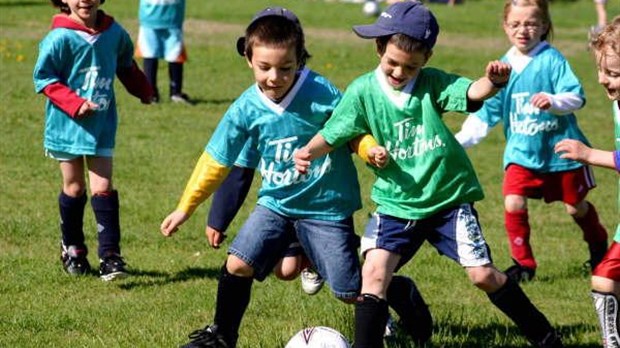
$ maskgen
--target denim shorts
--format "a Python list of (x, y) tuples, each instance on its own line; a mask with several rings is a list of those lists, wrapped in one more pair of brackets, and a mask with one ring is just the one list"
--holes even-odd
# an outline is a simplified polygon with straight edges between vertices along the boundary
[(359, 239), (354, 232), (353, 220), (351, 217), (341, 221), (333, 221), (293, 218), (281, 215), (261, 206), (256, 206), (233, 241), (228, 252), (244, 261), (254, 268), (254, 278), (261, 281), (269, 274), (291, 244), (297, 239), (314, 268), (325, 280), (336, 297), (343, 300), (355, 298), (358, 294), (361, 286), (360, 265), (357, 249), (359, 245)]
[(396, 270), (409, 261), (419, 249), (425, 240), (432, 244), (440, 254), (444, 255), (465, 267), (481, 266), (492, 263), (491, 253), (482, 233), (478, 220), (477, 213), (472, 204), (467, 203), (441, 211), (427, 218), (418, 220), (408, 220), (377, 213), (373, 214), (366, 227), (365, 233), (361, 243), (361, 253), (377, 248), (387, 250), (400, 255), (401, 259)]

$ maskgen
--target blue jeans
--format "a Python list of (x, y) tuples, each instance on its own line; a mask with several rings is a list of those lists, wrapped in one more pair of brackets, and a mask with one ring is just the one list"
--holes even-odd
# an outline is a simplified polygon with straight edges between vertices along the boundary
[(254, 278), (261, 281), (270, 273), (291, 243), (297, 239), (314, 268), (325, 280), (330, 286), (332, 291), (337, 298), (345, 300), (355, 298), (358, 294), (361, 286), (359, 257), (357, 251), (359, 244), (359, 238), (355, 235), (352, 217), (339, 221), (333, 221), (293, 218), (281, 215), (261, 206), (256, 206), (238, 233), (227, 252), (243, 260), (254, 269)]

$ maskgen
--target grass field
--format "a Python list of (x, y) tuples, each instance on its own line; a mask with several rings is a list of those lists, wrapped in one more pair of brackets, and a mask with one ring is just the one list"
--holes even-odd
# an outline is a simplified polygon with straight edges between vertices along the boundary
[[(233, 45), (253, 13), (269, 4), (285, 5), (299, 14), (306, 31), (311, 67), (344, 89), (354, 77), (375, 67), (377, 61), (372, 43), (355, 37), (349, 27), (372, 21), (362, 16), (360, 5), (333, 2), (292, 0), (288, 1), (242, 0), (212, 1), (188, 0), (185, 32), (190, 59), (186, 67), (185, 90), (199, 102), (193, 107), (164, 102), (150, 106), (141, 105), (117, 84), (118, 109), (121, 116), (115, 159), (115, 185), (120, 194), (123, 254), (135, 274), (130, 279), (108, 284), (95, 277), (71, 278), (63, 273), (58, 256), (59, 239), (57, 197), (62, 183), (57, 163), (43, 156), (44, 96), (34, 94), (32, 75), (39, 40), (46, 34), (54, 11), (45, 0), (0, 0), (0, 108), (0, 347), (173, 347), (185, 342), (187, 333), (212, 321), (218, 273), (227, 251), (209, 249), (203, 234), (208, 200), (171, 240), (159, 234), (159, 222), (174, 208), (201, 150), (227, 107), (253, 80), (245, 62), (236, 53)], [(522, 287), (560, 331), (568, 347), (600, 347), (597, 322), (589, 295), (589, 277), (580, 267), (589, 255), (577, 228), (560, 204), (546, 205), (531, 201), (532, 240), (539, 264), (536, 280)], [(528, 347), (515, 328), (467, 279), (463, 271), (426, 245), (401, 272), (415, 279), (430, 305), (436, 322), (431, 347)], [(349, 338), (353, 336), (353, 307), (338, 302), (325, 290), (312, 297), (303, 294), (298, 281), (284, 282), (270, 278), (254, 285), (252, 301), (242, 324), (239, 347), (283, 347), (289, 337), (305, 326), (323, 325), (333, 327)], [(500, 28), (501, 5), (499, 0), (467, 0), (465, 5), (450, 8), (440, 5), (431, 6), (443, 28), (430, 65), (474, 78), (482, 74), (487, 61), (498, 58), (509, 46)], [(592, 0), (554, 1), (551, 6), (555, 29), (554, 44), (566, 55), (583, 84), (588, 99), (586, 107), (578, 113), (581, 127), (596, 147), (611, 149), (613, 133), (610, 104), (597, 82), (593, 61), (586, 49), (587, 28), (595, 21)], [(503, 225), (501, 182), (502, 133), (498, 127), (484, 142), (469, 151), (485, 189), (486, 199), (476, 205), (498, 268), (511, 265)], [(604, 225), (612, 232), (617, 222), (617, 174), (595, 168), (598, 186), (588, 197), (596, 205)], [(101, 7), (114, 16), (135, 37), (137, 33), (137, 0), (109, 0)], [(373, 177), (358, 161), (365, 207), (355, 215), (356, 228), (360, 232), (373, 207), (367, 196)], [(85, 229), (90, 250), (96, 251), (96, 228), (91, 210), (86, 210)], [(254, 204), (251, 197), (231, 227), (228, 244)], [(167, 94), (166, 65), (160, 64), (160, 91)], [(446, 114), (447, 121), (455, 130), (464, 117)], [(620, 12), (617, 0), (610, 0), (610, 16)], [(392, 347), (410, 347), (405, 339)], [(96, 252), (91, 252), (90, 262), (97, 265)]]

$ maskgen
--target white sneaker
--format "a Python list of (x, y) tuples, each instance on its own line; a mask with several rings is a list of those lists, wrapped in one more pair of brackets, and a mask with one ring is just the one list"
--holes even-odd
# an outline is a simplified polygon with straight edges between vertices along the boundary
[(324, 283), (324, 279), (316, 272), (310, 268), (306, 268), (301, 271), (301, 283), (303, 291), (309, 295), (313, 295), (319, 292), (322, 287)]

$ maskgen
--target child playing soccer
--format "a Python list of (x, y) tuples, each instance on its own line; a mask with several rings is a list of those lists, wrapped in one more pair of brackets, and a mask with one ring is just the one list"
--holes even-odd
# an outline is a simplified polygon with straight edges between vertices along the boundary
[(500, 59), (512, 66), (512, 75), (506, 88), (484, 103), (483, 108), (468, 117), (456, 137), (463, 146), (468, 147), (480, 141), (494, 125), (503, 120), (506, 147), (504, 153), (504, 175), (503, 190), (505, 209), (505, 225), (512, 257), (515, 264), (505, 271), (515, 281), (526, 281), (532, 279), (538, 266), (529, 241), (531, 232), (529, 222), (528, 199), (544, 199), (545, 203), (560, 201), (564, 203), (566, 211), (580, 228), (589, 250), (589, 265), (592, 269), (599, 263), (607, 249), (607, 232), (600, 222), (594, 205), (586, 200), (587, 191), (595, 187), (593, 174), (589, 166), (562, 158), (548, 149), (563, 138), (577, 139), (587, 144), (587, 140), (578, 125), (574, 112), (585, 105), (583, 89), (568, 63), (558, 50), (547, 43), (553, 31), (547, 0), (506, 0), (504, 7), (504, 31), (513, 47)]
[(394, 272), (411, 259), (426, 239), (440, 252), (463, 267), (474, 285), (486, 292), (492, 303), (514, 321), (528, 340), (538, 347), (562, 347), (561, 340), (545, 317), (530, 301), (518, 285), (494, 267), (488, 246), (484, 239), (473, 203), (483, 198), (483, 193), (469, 159), (441, 118), (441, 114), (447, 111), (473, 111), (480, 107), (482, 101), (496, 93), (508, 81), (510, 66), (496, 61), (487, 64), (485, 77), (474, 81), (431, 68), (424, 68), (430, 57), (440, 28), (433, 14), (419, 2), (397, 2), (382, 13), (374, 24), (354, 27), (355, 34), (363, 38), (375, 38), (380, 61), (378, 68), (353, 81), (324, 127), (309, 143), (295, 154), (296, 166), (301, 173), (307, 173), (311, 160), (318, 159), (361, 134), (371, 134), (390, 156), (390, 161), (384, 169), (373, 169), (377, 178), (373, 186), (371, 199), (377, 204), (377, 210), (368, 223), (362, 241), (362, 251), (365, 257), (362, 273), (362, 290), (355, 309), (355, 348), (375, 348), (383, 346), (381, 338), (388, 313), (386, 290)]
[(91, 268), (87, 258), (88, 251), (83, 230), (83, 217), (87, 197), (84, 171), (86, 166), (92, 195), (91, 203), (98, 226), (98, 253), (100, 260), (99, 275), (105, 281), (125, 276), (127, 272), (120, 248), (119, 197), (112, 184), (112, 163), (117, 125), (117, 112), (113, 87), (116, 74), (128, 91), (145, 103), (149, 103), (152, 96), (150, 85), (132, 58), (133, 46), (128, 33), (112, 18), (98, 8), (105, 0), (94, 0), (85, 4), (78, 0), (51, 0), (52, 4), (60, 9), (61, 14), (54, 16), (51, 30), (39, 45), (39, 56), (34, 69), (34, 85), (37, 93), (42, 93), (47, 97), (44, 142), (46, 155), (59, 162), (63, 180), (63, 187), (58, 199), (61, 219), (61, 261), (66, 272), (73, 275), (82, 275), (90, 273)]
[(140, 24), (137, 44), (136, 55), (143, 58), (144, 71), (154, 91), (153, 102), (160, 102), (160, 96), (157, 86), (158, 59), (163, 59), (168, 62), (169, 84), (169, 95), (172, 102), (192, 105), (193, 101), (183, 91), (183, 71), (184, 65), (187, 60), (187, 54), (183, 39), (183, 26), (186, 2), (185, 0), (140, 0), (139, 7), (139, 18)]
[[(297, 239), (312, 264), (323, 277), (336, 297), (346, 302), (353, 302), (359, 293), (360, 281), (360, 267), (357, 253), (358, 239), (354, 232), (352, 214), (361, 207), (356, 171), (348, 148), (344, 147), (314, 163), (307, 175), (301, 175), (294, 170), (293, 153), (316, 133), (327, 119), (340, 99), (340, 91), (327, 80), (304, 66), (309, 55), (305, 48), (304, 35), (297, 17), (285, 8), (273, 7), (259, 12), (246, 29), (246, 35), (237, 43), (254, 75), (256, 83), (245, 91), (229, 108), (221, 120), (191, 176), (177, 209), (165, 218), (161, 225), (161, 232), (169, 237), (187, 220), (198, 205), (212, 194), (242, 154), (243, 161), (260, 170), (262, 180), (257, 205), (233, 241), (219, 278), (214, 324), (190, 334), (191, 341), (185, 347), (235, 347), (242, 318), (249, 303), (253, 278), (261, 282), (272, 270), (292, 241)], [(402, 277), (390, 285), (393, 308), (427, 330), (420, 333), (429, 337), (432, 323), (428, 310), (411, 280)]]
[[(575, 160), (585, 164), (614, 169), (620, 174), (620, 15), (612, 20), (611, 24), (603, 28), (591, 44), (596, 60), (598, 71), (598, 81), (605, 88), (608, 98), (613, 101), (612, 105), (615, 125), (615, 151), (610, 151), (595, 149), (576, 139), (565, 139), (558, 142), (555, 146), (555, 152), (559, 154), (561, 158)], [(618, 309), (620, 294), (620, 227), (619, 223), (612, 243), (602, 260), (593, 271), (592, 280), (592, 295), (599, 320), (603, 341), (603, 348), (620, 348), (620, 337)], [(620, 194), (618, 203), (620, 207)]]

